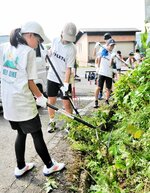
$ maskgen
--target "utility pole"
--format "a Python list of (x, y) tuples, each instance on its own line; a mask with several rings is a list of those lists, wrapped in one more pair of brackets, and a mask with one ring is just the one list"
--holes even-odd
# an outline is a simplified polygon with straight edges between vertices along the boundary
[(150, 32), (150, 0), (145, 0), (145, 26), (148, 32)]

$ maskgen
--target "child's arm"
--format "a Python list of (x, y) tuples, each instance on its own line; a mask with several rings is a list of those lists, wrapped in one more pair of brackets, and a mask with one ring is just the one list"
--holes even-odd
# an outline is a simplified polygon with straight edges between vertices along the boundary
[(36, 96), (37, 99), (39, 97), (42, 96), (42, 94), (36, 84), (35, 84), (33, 80), (28, 80), (29, 89), (30, 89), (34, 96)]

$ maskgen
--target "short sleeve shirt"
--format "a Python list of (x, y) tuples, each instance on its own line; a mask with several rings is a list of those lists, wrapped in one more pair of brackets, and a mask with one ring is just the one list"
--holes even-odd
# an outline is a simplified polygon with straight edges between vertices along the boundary
[(100, 54), (101, 59), (100, 66), (98, 74), (108, 77), (112, 78), (113, 70), (111, 65), (111, 61), (112, 57), (110, 53), (104, 48), (103, 49)]
[(34, 97), (28, 86), (28, 80), (38, 79), (37, 78), (36, 57), (35, 51), (31, 48), (29, 46), (23, 45), (19, 45), (16, 49), (15, 47), (8, 44), (3, 47), (3, 52), (2, 50), (0, 54), (2, 58), (0, 59), (1, 63), (1, 83), (2, 101), (4, 113), (4, 118), (11, 121), (24, 121), (29, 120), (33, 118), (38, 114), (37, 109)]
[[(74, 65), (76, 57), (76, 48), (74, 44), (73, 43), (65, 44), (67, 45), (62, 44), (61, 39), (62, 38), (55, 38), (52, 43), (52, 47), (51, 49), (52, 53), (50, 58), (53, 65), (58, 74), (62, 81), (63, 82), (65, 78), (65, 73), (67, 68), (74, 68)], [(52, 81), (59, 83), (60, 83), (54, 71), (50, 66), (47, 78)]]

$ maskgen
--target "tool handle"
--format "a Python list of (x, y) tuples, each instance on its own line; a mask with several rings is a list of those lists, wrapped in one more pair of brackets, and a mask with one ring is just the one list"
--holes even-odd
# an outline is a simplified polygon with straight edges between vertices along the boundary
[(55, 106), (48, 103), (47, 104), (48, 107), (53, 109), (54, 110), (58, 111), (59, 109)]
[[(52, 68), (55, 73), (55, 74), (57, 77), (61, 86), (65, 86), (64, 85), (56, 70), (51, 61), (48, 55), (46, 55), (46, 59), (47, 59)], [(42, 44), (40, 44), (41, 47), (44, 51), (44, 48)]]
[(48, 107), (53, 109), (59, 112), (72, 119), (85, 125), (91, 128), (95, 129), (97, 127), (95, 126), (94, 126), (89, 123), (85, 121), (80, 118), (66, 112), (66, 111), (59, 109), (56, 107), (48, 103), (47, 104)]
[(96, 126), (93, 125), (83, 120), (78, 117), (74, 117), (74, 121), (75, 120), (91, 128), (96, 129)]
[[(61, 79), (55, 68), (48, 55), (46, 55), (46, 58), (51, 66), (56, 76), (59, 81), (60, 85), (61, 86), (59, 87), (64, 86), (64, 84)], [(67, 93), (66, 93), (71, 104), (73, 108), (77, 115), (81, 117), (78, 111), (74, 105), (73, 102)], [(44, 51), (44, 48), (42, 44), (40, 44), (41, 47)]]
[[(116, 55), (114, 56), (116, 57), (122, 62), (129, 68), (130, 68), (126, 62), (127, 61), (125, 61), (121, 59)], [(101, 47), (105, 49), (107, 49), (100, 43), (99, 42), (100, 47)], [(110, 54), (111, 52), (107, 50)]]

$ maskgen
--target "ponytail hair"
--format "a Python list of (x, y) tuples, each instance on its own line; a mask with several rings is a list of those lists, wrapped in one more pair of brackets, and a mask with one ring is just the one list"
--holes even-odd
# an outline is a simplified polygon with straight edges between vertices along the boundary
[(27, 45), (27, 43), (25, 39), (23, 38), (21, 32), (20, 34), (21, 28), (17, 28), (13, 30), (12, 31), (10, 35), (10, 44), (15, 47), (17, 48), (18, 46), (18, 44), (22, 44)]

